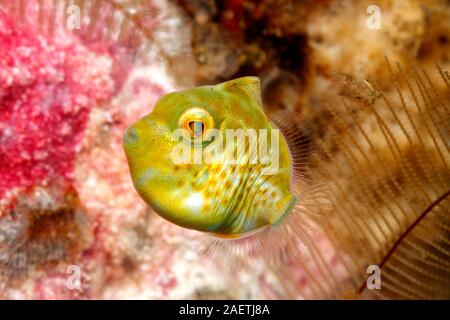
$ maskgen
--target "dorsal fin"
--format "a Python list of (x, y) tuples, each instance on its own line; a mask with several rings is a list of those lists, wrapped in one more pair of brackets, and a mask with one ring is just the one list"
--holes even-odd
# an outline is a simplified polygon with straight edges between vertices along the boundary
[[(293, 180), (297, 179), (301, 176), (309, 173), (305, 172), (308, 170), (307, 166), (308, 160), (311, 156), (313, 150), (312, 145), (312, 138), (309, 130), (304, 125), (300, 126), (296, 121), (298, 114), (288, 111), (279, 111), (271, 115), (270, 119), (275, 126), (280, 130), (288, 145), (292, 166), (292, 176)], [(293, 185), (294, 184), (298, 181), (293, 181)]]
[(247, 76), (224, 82), (218, 85), (220, 89), (230, 93), (235, 93), (241, 95), (245, 95), (252, 100), (256, 102), (258, 106), (262, 109), (261, 87), (259, 78), (252, 76)]

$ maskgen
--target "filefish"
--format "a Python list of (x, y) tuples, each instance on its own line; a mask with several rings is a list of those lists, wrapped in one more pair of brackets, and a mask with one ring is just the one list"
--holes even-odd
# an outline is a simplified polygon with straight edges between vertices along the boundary
[(204, 86), (167, 94), (157, 101), (151, 113), (145, 116), (129, 127), (124, 134), (123, 144), (134, 186), (142, 199), (162, 217), (178, 226), (199, 231), (209, 235), (201, 241), (199, 248), (228, 265), (238, 266), (262, 258), (273, 265), (286, 263), (299, 254), (301, 245), (309, 242), (314, 223), (323, 219), (323, 214), (328, 211), (331, 202), (323, 185), (312, 183), (313, 176), (304, 162), (307, 147), (302, 136), (293, 124), (293, 114), (281, 113), (269, 119), (263, 109), (259, 77), (243, 77), (215, 85)]

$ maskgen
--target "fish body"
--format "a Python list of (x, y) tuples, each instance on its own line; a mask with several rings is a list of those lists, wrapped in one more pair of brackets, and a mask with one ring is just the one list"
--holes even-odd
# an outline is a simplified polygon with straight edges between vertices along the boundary
[(237, 239), (267, 231), (284, 224), (285, 219), (291, 215), (298, 202), (292, 190), (292, 161), (288, 143), (277, 127), (264, 113), (261, 98), (259, 78), (253, 77), (244, 77), (215, 85), (195, 88), (168, 94), (157, 102), (152, 112), (136, 122), (126, 131), (123, 142), (134, 186), (144, 201), (152, 207), (160, 216), (182, 227), (209, 233), (220, 238)]

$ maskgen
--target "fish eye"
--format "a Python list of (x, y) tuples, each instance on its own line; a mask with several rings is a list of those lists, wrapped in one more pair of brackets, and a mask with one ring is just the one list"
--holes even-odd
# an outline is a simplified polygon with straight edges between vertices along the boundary
[(200, 137), (204, 135), (206, 131), (214, 127), (214, 123), (213, 119), (209, 113), (205, 110), (201, 108), (192, 108), (185, 111), (181, 116), (179, 122), (179, 127), (185, 129), (190, 133), (191, 137), (196, 138)]
[(204, 129), (205, 127), (203, 121), (199, 120), (193, 120), (188, 122), (188, 127), (191, 134), (191, 135), (196, 136), (202, 135), (204, 133)]

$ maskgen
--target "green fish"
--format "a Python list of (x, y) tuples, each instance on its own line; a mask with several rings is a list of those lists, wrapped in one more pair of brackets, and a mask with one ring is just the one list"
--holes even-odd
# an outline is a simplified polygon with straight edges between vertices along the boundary
[[(288, 146), (289, 136), (295, 142), (295, 136), (280, 134), (280, 128), (265, 115), (262, 104), (259, 79), (255, 77), (245, 77), (210, 86), (204, 86), (168, 94), (157, 101), (152, 112), (139, 120), (125, 132), (123, 143), (133, 183), (140, 196), (162, 217), (179, 226), (200, 231), (213, 235), (212, 248), (226, 247), (229, 252), (235, 251), (245, 255), (261, 249), (279, 257), (271, 260), (277, 260), (286, 255), (286, 247), (298, 246), (296, 239), (305, 242), (305, 228), (306, 222), (301, 200), (307, 198), (308, 191), (295, 181), (301, 174), (294, 172), (297, 152)], [(236, 240), (224, 244), (217, 240)]]

